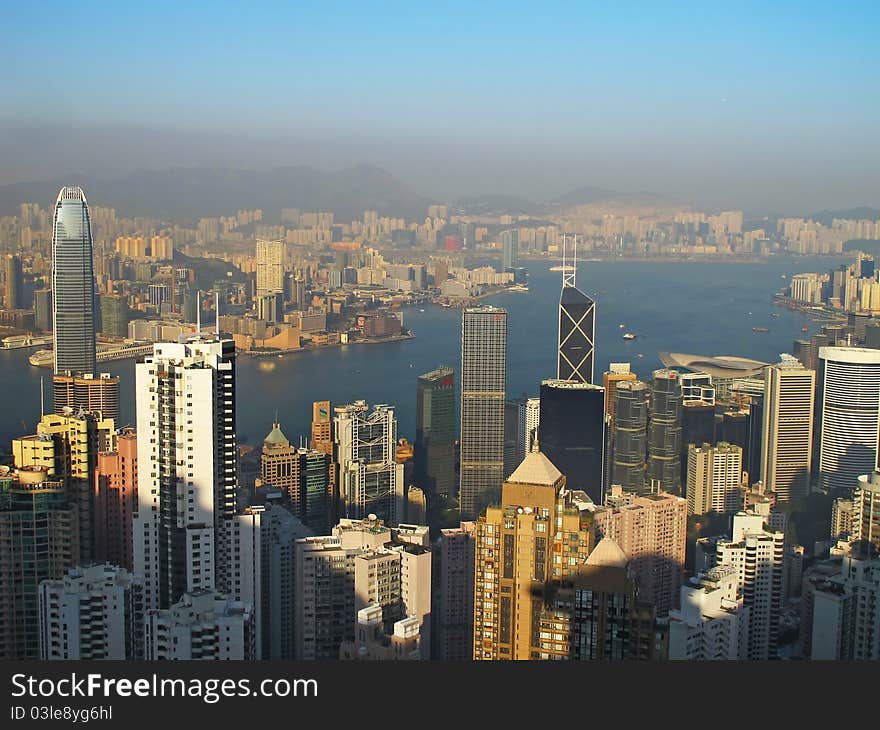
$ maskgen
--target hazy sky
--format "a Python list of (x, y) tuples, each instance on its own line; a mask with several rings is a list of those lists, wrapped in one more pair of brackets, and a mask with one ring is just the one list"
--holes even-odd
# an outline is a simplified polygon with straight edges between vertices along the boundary
[(627, 191), (648, 190), (705, 205), (745, 207), (753, 212), (808, 212), (825, 206), (880, 205), (880, 105), (877, 46), (880, 4), (869, 2), (571, 2), (339, 2), (239, 3), (205, 2), (96, 3), (79, 0), (74, 3), (6, 3), (0, 26), (0, 183), (82, 172), (110, 174), (144, 166), (315, 164), (334, 168), (365, 161), (387, 167), (423, 194), (448, 199), (479, 192), (508, 192), (543, 199), (585, 184)]

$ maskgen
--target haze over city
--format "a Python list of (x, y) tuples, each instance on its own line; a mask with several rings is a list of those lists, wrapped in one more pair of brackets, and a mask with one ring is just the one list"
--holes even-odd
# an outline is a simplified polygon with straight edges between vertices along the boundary
[[(877, 78), (872, 57), (879, 13), (873, 3), (851, 3), (842, 8), (816, 3), (746, 3), (727, 8), (696, 3), (615, 5), (546, 3), (537, 9), (524, 3), (452, 4), (433, 10), (406, 3), (323, 3), (252, 7), (244, 13), (232, 3), (155, 4), (121, 9), (88, 2), (48, 18), (43, 7), (21, 4), (5, 9), (0, 59), (7, 80), (0, 118), (0, 185), (63, 179), (112, 180), (142, 171), (202, 167), (256, 170), (304, 164), (321, 171), (345, 170), (363, 163), (384, 169), (421, 197), (449, 201), (480, 194), (509, 194), (544, 203), (585, 185), (626, 194), (647, 191), (667, 199), (713, 209), (744, 209), (747, 216), (808, 215), (822, 210), (880, 205), (880, 151), (875, 143), (880, 103), (871, 91)], [(18, 204), (0, 193), (6, 208)]]

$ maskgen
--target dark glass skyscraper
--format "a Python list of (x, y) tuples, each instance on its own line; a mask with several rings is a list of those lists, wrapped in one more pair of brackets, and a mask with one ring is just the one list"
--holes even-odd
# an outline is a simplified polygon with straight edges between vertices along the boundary
[(20, 257), (16, 255), (9, 255), (4, 262), (5, 294), (6, 309), (11, 310), (23, 308), (23, 283), (22, 266)]
[(93, 246), (88, 205), (83, 191), (78, 187), (63, 187), (59, 193), (55, 207), (53, 221), (53, 316), (55, 373), (73, 372), (94, 373), (96, 369), (95, 321), (95, 293), (93, 267)]
[(462, 520), (473, 519), (487, 503), (500, 498), (500, 491), (504, 476), (504, 438), (506, 387), (507, 311), (501, 308), (487, 306), (465, 309), (462, 318), (462, 333), (460, 479), (459, 499)]
[(561, 292), (559, 310), (558, 357), (557, 378), (561, 380), (569, 380), (585, 383), (593, 383), (594, 367), (595, 313), (595, 302), (574, 286), (564, 285)]
[(603, 504), (604, 498), (606, 433), (605, 392), (603, 387), (587, 383), (559, 380), (546, 380), (541, 383), (538, 434), (539, 450), (565, 475), (567, 487), (586, 491), (596, 504)]
[(433, 371), (419, 376), (417, 387), (416, 432), (414, 451), (415, 484), (423, 489), (431, 497), (438, 494), (452, 496), (455, 490), (455, 408), (454, 375), (452, 368), (441, 367)]
[(658, 488), (673, 494), (681, 494), (681, 470), (680, 466), (682, 433), (682, 393), (679, 372), (667, 369), (658, 369), (653, 372), (649, 430), (648, 431), (648, 479), (650, 489)]
[(613, 430), (614, 428), (612, 472), (611, 483), (620, 485), (627, 491), (645, 494), (646, 452), (646, 446), (648, 411), (648, 389), (645, 383), (638, 381), (617, 382), (615, 393)]

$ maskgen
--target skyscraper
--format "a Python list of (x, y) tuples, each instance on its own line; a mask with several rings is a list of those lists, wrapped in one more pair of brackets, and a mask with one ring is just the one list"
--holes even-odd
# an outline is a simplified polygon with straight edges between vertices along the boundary
[(511, 270), (518, 265), (519, 236), (517, 228), (501, 232), (502, 252), (502, 272)]
[(186, 593), (216, 589), (222, 592), (229, 591), (230, 547), (230, 524), (236, 512), (237, 471), (236, 461), (234, 341), (198, 334), (183, 343), (156, 343), (153, 353), (135, 366), (138, 462), (138, 509), (134, 521), (134, 571), (145, 578), (145, 607), (168, 610)]
[(743, 504), (740, 490), (742, 479), (742, 448), (722, 441), (715, 445), (705, 443), (701, 445), (690, 444), (688, 449), (686, 490), (688, 514), (701, 515), (709, 512), (724, 513), (733, 513), (739, 510)]
[(453, 496), (455, 489), (455, 408), (454, 375), (452, 368), (442, 367), (418, 377), (416, 412), (416, 434), (414, 450), (415, 483), (432, 498), (436, 495)]
[(532, 449), (537, 436), (540, 414), (540, 398), (521, 397), (518, 402), (517, 449), (517, 463), (521, 463), (524, 458)]
[(385, 404), (375, 405), (371, 413), (366, 401), (358, 400), (351, 404), (334, 408), (334, 431), (335, 461), (338, 468), (338, 482), (342, 513), (353, 519), (365, 518), (372, 514), (390, 525), (403, 521), (405, 515), (404, 484), (404, 465), (396, 461), (397, 439), (397, 421), (393, 407)]
[(605, 392), (603, 387), (583, 382), (559, 380), (546, 380), (541, 383), (540, 394), (540, 414), (538, 430), (538, 447), (546, 456), (566, 477), (566, 483), (570, 489), (584, 490), (598, 505), (604, 503), (605, 477), (606, 435)]
[[(540, 620), (545, 602), (551, 600), (553, 588), (576, 577), (592, 549), (590, 517), (574, 508), (571, 492), (565, 489), (566, 478), (542, 452), (532, 450), (504, 484), (501, 505), (488, 507), (477, 522), (475, 553), (474, 639), (473, 656), (474, 660), (521, 659), (539, 658), (542, 650), (541, 636), (533, 629)], [(564, 553), (566, 559), (560, 563), (553, 558)]]
[(256, 243), (256, 292), (257, 296), (282, 293), (284, 289), (284, 243), (279, 240), (266, 240), (258, 239)]
[(77, 187), (65, 187), (59, 192), (54, 211), (53, 226), (53, 314), (55, 373), (70, 371), (82, 373), (94, 373), (96, 368), (95, 321), (95, 292), (93, 268), (93, 245), (88, 204), (82, 190)]
[(612, 474), (611, 483), (620, 485), (627, 491), (643, 494), (651, 491), (645, 487), (648, 408), (648, 386), (640, 381), (618, 382), (615, 389)]
[(774, 491), (778, 502), (792, 501), (809, 495), (813, 440), (813, 419), (816, 375), (814, 371), (806, 369), (793, 356), (782, 354), (780, 364), (768, 366), (765, 371), (765, 385), (763, 423), (763, 440), (764, 447), (760, 477), (765, 489)]
[(868, 474), (859, 476), (852, 500), (852, 530), (851, 539), (866, 543), (862, 548), (863, 553), (869, 544), (880, 553), (880, 470), (875, 470)]
[(507, 356), (507, 310), (495, 307), (465, 308), (462, 317), (462, 333), (460, 475), (459, 502), (463, 520), (475, 517), (488, 502), (497, 498), (504, 476), (504, 440)]
[(17, 255), (12, 254), (4, 257), (5, 299), (5, 303), (6, 309), (11, 310), (23, 308), (23, 280), (21, 258)]
[(94, 523), (95, 545), (95, 560), (122, 567), (129, 571), (133, 570), (133, 515), (137, 509), (137, 438), (134, 431), (120, 433), (116, 440), (116, 450), (98, 452), (95, 479), (95, 516)]
[(584, 383), (593, 383), (594, 375), (595, 309), (595, 302), (572, 284), (563, 286), (560, 296), (557, 369), (557, 378), (561, 380), (572, 380)]
[(65, 413), (65, 408), (70, 408), (75, 413), (81, 411), (100, 413), (102, 418), (113, 420), (116, 426), (120, 426), (119, 417), (120, 378), (109, 373), (102, 373), (98, 376), (91, 373), (83, 374), (66, 373), (53, 376), (54, 413), (59, 414)]
[(681, 494), (681, 468), (682, 410), (682, 394), (679, 375), (675, 370), (659, 369), (652, 373), (652, 388), (648, 437), (648, 480), (652, 489), (657, 488), (673, 494)]
[(782, 605), (784, 533), (767, 529), (762, 515), (740, 512), (733, 517), (731, 538), (716, 541), (716, 565), (733, 567), (737, 572), (738, 585), (743, 589), (744, 601), (750, 612), (747, 647), (747, 658), (751, 660), (765, 660), (776, 656), (779, 637), (779, 623)]
[(594, 520), (597, 536), (610, 538), (619, 546), (629, 561), (628, 566), (637, 583), (639, 600), (654, 605), (658, 616), (664, 616), (676, 605), (684, 571), (687, 530), (687, 505), (683, 498), (663, 493), (641, 497), (627, 494), (618, 486), (614, 486), (604, 507), (595, 511)]
[(16, 547), (0, 551), (0, 632), (0, 659), (39, 659), (39, 635), (38, 586), (42, 580), (62, 578), (66, 571), (79, 561), (79, 525), (76, 509), (70, 505), (62, 481), (48, 481), (46, 468), (24, 468), (13, 474), (0, 476), (0, 544)]
[(631, 371), (631, 367), (629, 363), (610, 363), (609, 370), (603, 373), (603, 386), (605, 389), (605, 408), (606, 412), (610, 417), (610, 426), (613, 427), (615, 411), (615, 397), (617, 385), (622, 382), (628, 382), (637, 380), (637, 375)]
[(439, 565), (436, 571), (435, 608), (433, 612), (435, 649), (433, 655), (436, 660), (471, 660), (473, 653), (474, 571), (475, 522), (462, 522), (458, 528), (442, 529), (439, 548)]
[(820, 347), (819, 352), (819, 370), (817, 378), (817, 415), (816, 432), (819, 450), (819, 479), (822, 490), (835, 496), (847, 496), (855, 486), (859, 475), (873, 472), (877, 465), (878, 438), (880, 438), (880, 351), (866, 348), (846, 347)]

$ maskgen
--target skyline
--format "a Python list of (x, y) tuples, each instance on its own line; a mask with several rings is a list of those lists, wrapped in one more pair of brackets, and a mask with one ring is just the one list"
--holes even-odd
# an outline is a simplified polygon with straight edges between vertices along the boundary
[[(878, 11), (867, 3), (853, 3), (845, 10), (789, 4), (727, 11), (688, 4), (669, 9), (637, 4), (625, 9), (551, 5), (541, 14), (496, 5), (475, 10), (454, 4), (440, 14), (398, 4), (369, 8), (340, 3), (334, 9), (298, 4), (295, 9), (264, 5), (236, 14), (230, 6), (174, 8), (168, 4), (113, 12), (96, 3), (83, 3), (77, 16), (53, 25), (23, 6), (8, 10), (0, 59), (12, 78), (0, 120), (1, 185), (70, 175), (109, 178), (139, 170), (203, 166), (257, 168), (305, 164), (327, 171), (365, 163), (384, 167), (424, 196), (452, 202), (463, 195), (503, 193), (544, 201), (586, 184), (630, 193), (646, 190), (696, 205), (745, 208), (751, 215), (807, 213), (826, 208), (880, 205), (880, 155), (873, 141), (880, 105), (866, 93), (873, 81), (866, 54), (877, 27)], [(70, 57), (77, 57), (76, 85), (62, 69)], [(100, 12), (100, 29), (89, 20)]]

